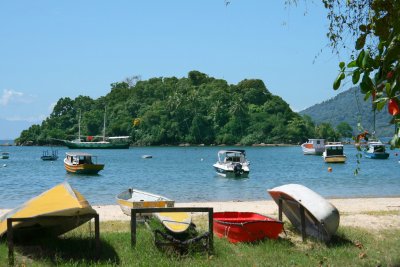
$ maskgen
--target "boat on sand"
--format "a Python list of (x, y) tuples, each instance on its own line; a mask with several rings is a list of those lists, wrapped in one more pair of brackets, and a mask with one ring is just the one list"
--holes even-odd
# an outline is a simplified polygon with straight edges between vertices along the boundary
[(282, 200), (282, 210), (283, 212), (297, 230), (301, 231), (302, 227), (301, 222), (301, 207), (304, 208), (305, 216), (305, 227), (306, 235), (308, 235), (325, 242), (329, 241), (336, 232), (338, 228), (340, 219), (339, 211), (333, 205), (320, 195), (305, 186), (297, 184), (288, 184), (280, 186), (268, 190), (268, 192), (274, 201), (279, 205), (279, 200)]
[(93, 215), (97, 214), (88, 202), (79, 192), (73, 189), (66, 181), (48, 190), (24, 203), (24, 204), (0, 216), (0, 237), (6, 234), (7, 228), (7, 218), (32, 218), (35, 220), (29, 221), (17, 222), (13, 223), (13, 233), (15, 238), (22, 238), (26, 240), (26, 238), (41, 237), (58, 236), (78, 227), (91, 219), (91, 217), (86, 215)]
[(214, 233), (219, 237), (226, 237), (231, 243), (244, 242), (252, 242), (262, 240), (266, 238), (277, 239), (283, 228), (283, 222), (257, 213), (249, 212), (215, 212), (213, 215), (213, 225)]
[[(174, 207), (175, 201), (163, 196), (131, 188), (129, 188), (116, 196), (116, 200), (124, 214), (131, 216), (131, 209), (136, 208), (155, 208)], [(162, 212), (158, 213), (151, 214), (147, 213), (143, 213), (137, 216), (141, 217), (146, 216), (148, 217), (152, 215), (160, 221), (166, 229), (173, 233), (180, 233), (184, 232), (188, 229), (191, 224), (191, 214), (187, 212)]]
[(153, 208), (170, 207), (174, 207), (175, 201), (160, 195), (138, 190), (133, 188), (129, 188), (116, 196), (116, 200), (121, 209), (123, 213), (129, 216), (131, 215), (131, 208)]

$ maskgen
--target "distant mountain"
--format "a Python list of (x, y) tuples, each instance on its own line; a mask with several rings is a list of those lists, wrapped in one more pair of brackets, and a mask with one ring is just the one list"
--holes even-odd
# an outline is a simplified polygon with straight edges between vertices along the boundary
[[(353, 128), (354, 134), (358, 133), (357, 124), (360, 122), (363, 128), (371, 133), (373, 132), (374, 113), (372, 107), (371, 98), (364, 102), (364, 96), (357, 87), (353, 87), (324, 102), (317, 104), (299, 112), (302, 115), (307, 115), (311, 117), (316, 124), (324, 122), (330, 123), (336, 127), (341, 122), (346, 122)], [(391, 116), (388, 114), (387, 109), (383, 108), (380, 112), (376, 111), (376, 134), (378, 137), (393, 136), (394, 132), (394, 128), (393, 124), (390, 124)]]

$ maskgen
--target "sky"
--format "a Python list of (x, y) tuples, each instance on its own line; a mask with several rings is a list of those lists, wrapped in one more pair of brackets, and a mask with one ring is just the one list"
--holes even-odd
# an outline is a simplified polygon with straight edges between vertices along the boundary
[(187, 77), (188, 71), (197, 70), (215, 78), (227, 80), (231, 84), (236, 84), (244, 79), (262, 79), (270, 92), (283, 98), (294, 111), (299, 111), (333, 97), (340, 92), (332, 90), (332, 84), (338, 72), (338, 63), (342, 60), (330, 50), (326, 36), (328, 25), (326, 11), (319, 1), (302, 1), (298, 6), (286, 7), (283, 0), (229, 0), (168, 0), (139, 1), (133, 0), (107, 1), (99, 0), (68, 0), (53, 1), (38, 0), (32, 1), (1, 1), (0, 9), (0, 139), (13, 139), (19, 136), (21, 131), (33, 124), (38, 124), (50, 114), (56, 102), (63, 97), (75, 98), (81, 94), (96, 99), (110, 92), (110, 84), (138, 74), (144, 80), (155, 77)]

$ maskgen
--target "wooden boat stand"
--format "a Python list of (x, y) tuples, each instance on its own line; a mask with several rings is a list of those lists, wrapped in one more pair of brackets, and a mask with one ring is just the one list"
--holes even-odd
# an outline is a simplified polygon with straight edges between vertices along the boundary
[[(66, 216), (39, 216), (41, 217), (25, 218), (7, 218), (7, 233), (8, 253), (9, 265), (14, 266), (14, 241), (12, 223), (15, 222), (35, 222), (44, 219), (58, 220), (62, 221)], [(78, 220), (85, 218), (90, 220), (94, 218), (95, 222), (95, 250), (96, 248), (95, 256), (98, 260), (100, 253), (100, 239), (99, 214), (91, 214), (89, 215), (85, 215), (75, 216)], [(66, 217), (71, 217), (70, 215)]]
[(297, 204), (299, 208), (301, 223), (301, 229), (302, 241), (305, 242), (307, 236), (306, 232), (305, 215), (305, 210), (303, 206), (299, 203), (293, 200), (288, 199), (281, 197), (280, 197), (278, 201), (279, 213), (278, 212), (279, 216), (278, 218), (281, 222), (282, 221), (283, 205), (283, 201), (289, 202), (295, 204)]
[(155, 235), (160, 235), (169, 242), (163, 243), (158, 243), (158, 245), (163, 245), (165, 246), (177, 244), (181, 246), (186, 246), (193, 243), (197, 242), (203, 239), (207, 239), (207, 248), (208, 253), (213, 253), (213, 208), (199, 207), (174, 207), (172, 208), (137, 208), (131, 209), (131, 246), (135, 248), (136, 244), (137, 220), (136, 214), (145, 213), (173, 212), (208, 212), (208, 232), (200, 236), (184, 241), (177, 240), (171, 236), (163, 234), (159, 231), (155, 231)]

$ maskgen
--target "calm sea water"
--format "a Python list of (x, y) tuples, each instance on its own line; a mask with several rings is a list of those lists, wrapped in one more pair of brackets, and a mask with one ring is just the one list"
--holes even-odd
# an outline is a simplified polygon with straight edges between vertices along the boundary
[[(60, 158), (54, 162), (44, 162), (40, 158), (45, 147), (0, 147), (0, 150), (10, 152), (10, 160), (0, 160), (0, 208), (13, 208), (59, 183), (67, 181), (87, 198), (91, 204), (115, 204), (115, 195), (127, 188), (131, 187), (163, 195), (179, 202), (239, 200), (261, 200), (270, 199), (266, 189), (289, 183), (300, 183), (327, 197), (400, 196), (400, 156), (396, 156), (399, 150), (392, 151), (388, 160), (361, 159), (360, 172), (356, 177), (353, 173), (357, 166), (356, 159), (356, 149), (349, 145), (344, 148), (348, 158), (347, 164), (331, 165), (324, 163), (321, 156), (304, 156), (300, 147), (244, 147), (251, 164), (250, 178), (242, 179), (223, 178), (215, 174), (212, 165), (216, 162), (218, 150), (233, 148), (231, 147), (137, 147), (126, 150), (91, 150), (87, 152), (97, 155), (99, 163), (105, 163), (105, 169), (95, 176), (75, 175), (67, 174), (63, 165), (63, 160), (67, 147), (57, 147)], [(141, 156), (147, 154), (153, 155), (153, 159), (142, 159)], [(332, 167), (332, 172), (327, 171), (328, 167)]]

